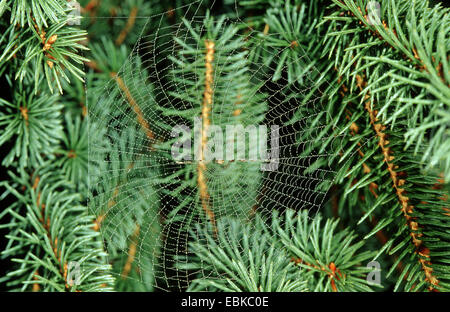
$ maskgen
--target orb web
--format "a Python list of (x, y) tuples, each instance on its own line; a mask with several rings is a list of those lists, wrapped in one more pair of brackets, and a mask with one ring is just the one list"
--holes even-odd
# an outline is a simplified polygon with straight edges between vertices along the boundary
[[(307, 210), (314, 214), (324, 203), (337, 170), (327, 165), (335, 155), (317, 148), (316, 139), (321, 132), (331, 133), (327, 112), (322, 109), (320, 92), (315, 79), (321, 76), (295, 36), (295, 24), (281, 33), (251, 26), (234, 13), (222, 19), (204, 9), (204, 1), (199, 0), (164, 13), (149, 17), (134, 48), (118, 72), (112, 74), (108, 84), (93, 91), (95, 100), (89, 106), (90, 133), (95, 133), (89, 144), (89, 208), (97, 217), (95, 226), (101, 233), (118, 280), (132, 279), (145, 290), (197, 290), (202, 280), (227, 278), (221, 269), (213, 264), (191, 265), (195, 252), (190, 244), (194, 241), (211, 252), (223, 245), (233, 245), (239, 235), (252, 236), (251, 240), (264, 255), (266, 246), (256, 240), (262, 231), (253, 224), (268, 223), (273, 211)], [(268, 159), (206, 159), (202, 152), (211, 138), (205, 134), (205, 128), (235, 126), (245, 128), (249, 126), (266, 126), (266, 134), (255, 139), (249, 133), (243, 145), (232, 145), (248, 154), (252, 139), (266, 141)], [(173, 146), (191, 140), (190, 156), (180, 159), (174, 156)], [(244, 263), (248, 263), (247, 248), (255, 247), (240, 241), (239, 248)], [(181, 143), (173, 132), (181, 126), (188, 138)], [(285, 45), (275, 50), (266, 44), (271, 38)], [(339, 143), (339, 137), (330, 135), (320, 137)], [(199, 118), (200, 132), (195, 132), (195, 118)], [(177, 21), (167, 24), (164, 20), (175, 15)], [(196, 135), (200, 142), (194, 143)], [(263, 221), (252, 222), (256, 218)]]

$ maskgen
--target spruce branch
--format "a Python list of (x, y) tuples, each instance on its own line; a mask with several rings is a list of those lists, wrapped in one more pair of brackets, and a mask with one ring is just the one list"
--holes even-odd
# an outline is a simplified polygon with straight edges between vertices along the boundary
[[(163, 137), (170, 137), (171, 126), (180, 121), (176, 116), (181, 117), (181, 123), (188, 126), (193, 134), (194, 119), (201, 115), (203, 127), (199, 147), (199, 160), (174, 165), (171, 149), (175, 139), (170, 139), (160, 143), (157, 147), (170, 168), (165, 176), (160, 179), (161, 184), (171, 189), (170, 195), (177, 200), (179, 206), (170, 214), (169, 219), (175, 221), (184, 216), (175, 216), (191, 206), (196, 208), (195, 215), (199, 211), (205, 219), (213, 224), (217, 223), (217, 213), (224, 215), (234, 214), (236, 208), (230, 203), (241, 186), (247, 189), (243, 202), (247, 208), (241, 207), (243, 218), (251, 213), (257, 194), (261, 175), (258, 162), (248, 163), (218, 160), (219, 161), (204, 160), (202, 154), (208, 143), (206, 135), (208, 127), (214, 121), (215, 125), (240, 124), (244, 126), (263, 121), (266, 109), (265, 94), (258, 92), (261, 84), (252, 80), (252, 70), (246, 57), (245, 42), (238, 33), (239, 29), (232, 25), (226, 25), (226, 18), (222, 17), (217, 21), (207, 13), (200, 26), (183, 19), (183, 31), (173, 40), (178, 48), (177, 57), (171, 56), (167, 57), (174, 65), (168, 74), (171, 87), (169, 91), (156, 89), (155, 91), (170, 95), (170, 103), (159, 105), (158, 110), (165, 119), (155, 118), (157, 125), (165, 121), (166, 125), (161, 127)], [(210, 174), (215, 171), (221, 172), (221, 177), (229, 181), (231, 186), (226, 190), (221, 190), (220, 182)], [(192, 177), (187, 182), (179, 183), (182, 176)], [(185, 39), (181, 33), (191, 34), (192, 40)], [(226, 209), (220, 205), (227, 205)]]
[[(71, 113), (65, 113), (65, 123), (67, 131), (62, 138), (62, 146), (54, 151), (59, 159), (56, 163), (62, 170), (65, 174), (65, 178), (75, 184), (81, 190), (86, 190), (87, 184), (86, 177), (88, 173), (88, 123), (87, 119), (81, 120), (80, 116), (73, 117)], [(91, 166), (91, 170), (95, 169)]]
[(27, 88), (20, 86), (13, 93), (15, 99), (12, 103), (0, 98), (0, 104), (3, 108), (0, 112), (0, 127), (2, 130), (0, 137), (0, 145), (4, 145), (8, 141), (15, 140), (11, 150), (3, 160), (2, 165), (6, 167), (14, 163), (15, 160), (19, 160), (19, 167), (24, 168), (29, 166), (36, 167), (43, 164), (46, 159), (50, 158), (54, 158), (53, 154), (57, 148), (59, 143), (63, 136), (61, 114), (62, 104), (57, 102), (57, 96), (44, 93), (36, 95), (32, 92), (32, 88)]
[[(355, 224), (356, 205), (362, 206), (364, 212), (356, 223), (359, 227), (366, 218), (379, 220), (366, 236), (366, 240), (382, 230), (389, 236), (378, 253), (377, 258), (383, 253), (396, 256), (388, 275), (392, 275), (395, 268), (401, 270), (394, 289), (415, 290), (447, 290), (447, 276), (442, 270), (442, 263), (449, 261), (438, 250), (437, 240), (444, 242), (448, 241), (448, 236), (444, 234), (448, 225), (442, 207), (449, 203), (436, 201), (445, 193), (436, 192), (433, 186), (437, 178), (433, 172), (423, 172), (425, 155), (429, 154), (429, 144), (447, 141), (442, 130), (437, 138), (427, 139), (434, 131), (427, 132), (429, 128), (426, 124), (431, 120), (436, 120), (436, 109), (446, 104), (442, 97), (445, 93), (444, 89), (435, 92), (422, 82), (426, 79), (437, 87), (440, 83), (433, 77), (432, 70), (427, 72), (421, 63), (417, 60), (403, 61), (415, 56), (414, 47), (402, 45), (400, 41), (416, 42), (412, 39), (404, 41), (413, 31), (401, 31), (398, 27), (393, 30), (393, 25), (414, 15), (421, 15), (421, 25), (435, 24), (440, 6), (426, 11), (428, 4), (424, 2), (415, 6), (405, 1), (383, 1), (382, 11), (389, 20), (379, 25), (371, 25), (364, 11), (364, 2), (346, 1), (334, 1), (337, 9), (324, 18), (319, 28), (325, 26), (325, 31), (323, 55), (331, 58), (325, 74), (332, 82), (325, 87), (324, 107), (329, 113), (331, 126), (318, 136), (319, 141), (325, 135), (341, 139), (338, 150), (329, 160), (343, 166), (336, 174), (335, 183), (342, 189), (339, 206), (348, 209), (345, 214), (353, 217), (348, 222)], [(412, 151), (410, 141), (405, 141), (407, 130), (417, 127), (422, 132), (420, 142)], [(336, 149), (331, 140), (315, 146), (311, 150), (323, 151), (328, 148)], [(410, 106), (402, 106), (397, 98), (410, 98)], [(437, 57), (430, 47), (422, 59)], [(317, 161), (312, 167), (324, 165)], [(430, 223), (429, 218), (440, 221)], [(436, 13), (424, 15), (424, 11)], [(385, 62), (389, 57), (393, 62)]]
[[(18, 176), (10, 171), (11, 182), (2, 182), (7, 194), (16, 197), (17, 201), (7, 207), (2, 215), (3, 219), (8, 214), (11, 220), (1, 226), (12, 231), (7, 237), (8, 241), (7, 247), (1, 254), (3, 258), (9, 257), (16, 264), (14, 269), (7, 274), (8, 279), (7, 286), (25, 291), (29, 289), (47, 291), (97, 291), (112, 290), (113, 278), (107, 273), (109, 267), (103, 264), (105, 254), (98, 236), (90, 227), (92, 216), (88, 215), (85, 208), (79, 204), (80, 196), (74, 192), (71, 185), (59, 179), (58, 169), (48, 164), (46, 168), (35, 171), (31, 178), (23, 169)], [(77, 276), (70, 272), (71, 261), (81, 266)]]
[(279, 5), (267, 10), (265, 21), (266, 25), (263, 33), (264, 39), (264, 46), (267, 48), (280, 50), (275, 55), (272, 50), (266, 50), (264, 57), (263, 62), (269, 66), (272, 62), (277, 64), (271, 80), (276, 81), (282, 77), (283, 71), (287, 69), (287, 80), (289, 84), (296, 82), (302, 85), (316, 66), (316, 59), (307, 57), (317, 54), (320, 48), (316, 41), (310, 38), (319, 39), (314, 34), (317, 22), (320, 17), (313, 11), (317, 11), (317, 1), (309, 1), (309, 3), (301, 3), (292, 6), (291, 1), (286, 1), (283, 7)]
[(203, 227), (198, 224), (191, 232), (191, 237), (194, 241), (189, 244), (188, 249), (192, 256), (180, 257), (176, 260), (178, 269), (193, 270), (195, 278), (189, 286), (188, 291), (231, 291), (236, 292), (247, 291), (286, 292), (307, 291), (306, 284), (302, 270), (293, 264), (284, 249), (277, 248), (275, 241), (268, 231), (267, 226), (258, 214), (250, 224), (243, 223), (239, 220), (231, 218), (221, 218), (217, 224), (217, 236), (211, 225)]
[(79, 67), (86, 59), (80, 54), (87, 49), (82, 43), (86, 37), (86, 32), (77, 28), (68, 26), (68, 9), (61, 6), (67, 5), (65, 1), (55, 0), (35, 1), (20, 0), (14, 2), (11, 14), (11, 25), (5, 28), (0, 42), (4, 51), (0, 54), (0, 66), (12, 65), (15, 69), (15, 78), (22, 82), (27, 77), (34, 78), (35, 90), (37, 94), (41, 75), (44, 74), (49, 88), (52, 93), (55, 84), (61, 94), (62, 92), (61, 79), (71, 82), (68, 73), (83, 82), (84, 71)]
[[(342, 8), (326, 18), (330, 23), (330, 28), (343, 30), (330, 32), (326, 35), (335, 37), (334, 41), (340, 40), (348, 45), (347, 33), (351, 25), (361, 25), (360, 31), (365, 29), (369, 35), (362, 33), (353, 38), (353, 47), (344, 47), (337, 52), (335, 65), (339, 60), (345, 64), (341, 66), (340, 75), (353, 76), (352, 85), (356, 84), (356, 75), (363, 76), (363, 71), (367, 72), (368, 82), (364, 91), (365, 95), (370, 88), (371, 100), (387, 99), (380, 108), (380, 116), (391, 128), (395, 127), (398, 116), (408, 113), (410, 128), (404, 134), (405, 148), (415, 145), (414, 152), (417, 156), (425, 141), (428, 147), (420, 154), (427, 170), (442, 166), (448, 178), (449, 151), (448, 126), (450, 121), (445, 111), (450, 104), (449, 71), (446, 40), (448, 31), (448, 9), (439, 5), (429, 8), (429, 1), (417, 2), (390, 0), (382, 3), (381, 12), (385, 12), (379, 23), (372, 24), (363, 6), (351, 1), (339, 1), (333, 1)], [(336, 18), (341, 15), (348, 16), (350, 20), (340, 20)], [(329, 39), (328, 47), (332, 43)]]
[(306, 211), (295, 214), (293, 210), (288, 210), (285, 215), (281, 216), (276, 213), (272, 219), (272, 227), (274, 232), (278, 234), (277, 240), (281, 246), (287, 250), (293, 262), (308, 271), (306, 279), (312, 291), (372, 291), (367, 283), (365, 276), (368, 270), (365, 266), (370, 259), (375, 255), (375, 251), (359, 251), (366, 243), (362, 240), (352, 243), (358, 237), (348, 229), (337, 231), (338, 220), (326, 220), (325, 224), (322, 224), (322, 218), (319, 213), (311, 220)]

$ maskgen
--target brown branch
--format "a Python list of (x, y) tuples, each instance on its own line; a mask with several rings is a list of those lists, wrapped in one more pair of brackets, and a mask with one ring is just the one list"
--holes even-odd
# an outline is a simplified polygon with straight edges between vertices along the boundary
[[(46, 62), (49, 67), (53, 68), (54, 64), (52, 60), (56, 60), (49, 52), (45, 52), (52, 49), (52, 46), (56, 41), (59, 35), (55, 34), (51, 36), (51, 37), (47, 39), (46, 34), (47, 34), (43, 29), (39, 29), (38, 25), (35, 23), (34, 25), (36, 31), (40, 38), (42, 42), (43, 48), (42, 50), (47, 58), (49, 58)], [(35, 17), (33, 20), (35, 22)]]
[[(444, 188), (445, 184), (444, 173), (440, 173), (439, 176), (440, 177), (437, 181), (433, 187), (433, 189), (437, 190), (441, 190)], [(448, 194), (444, 194), (440, 197), (437, 198), (442, 201), (447, 202), (449, 198), (449, 196)], [(447, 216), (450, 216), (450, 208), (444, 207), (443, 206), (443, 210), (446, 212), (442, 213)]]
[(200, 198), (203, 210), (212, 224), (215, 234), (217, 230), (214, 212), (210, 209), (209, 204), (210, 196), (208, 192), (207, 182), (205, 177), (206, 165), (204, 158), (204, 154), (207, 143), (207, 133), (210, 123), (210, 116), (213, 100), (213, 74), (214, 70), (213, 67), (215, 48), (215, 42), (207, 40), (205, 42), (206, 48), (205, 65), (206, 69), (205, 78), (205, 90), (203, 95), (202, 112), (201, 144), (199, 148), (199, 160), (197, 168), (197, 175), (198, 173), (197, 182), (200, 193)]
[(136, 224), (135, 230), (132, 236), (128, 254), (127, 260), (123, 268), (122, 273), (121, 275), (122, 279), (126, 279), (131, 271), (132, 265), (135, 259), (137, 245), (140, 231), (140, 225)]
[[(384, 132), (387, 127), (377, 122), (377, 111), (372, 110), (370, 101), (370, 97), (367, 93), (365, 96), (365, 109), (369, 112), (370, 121), (379, 139), (379, 144), (384, 156), (384, 162), (386, 163), (392, 182), (400, 203), (402, 207), (402, 211), (410, 230), (413, 243), (419, 256), (419, 262), (425, 274), (426, 281), (430, 283), (429, 290), (433, 290), (437, 291), (434, 286), (437, 286), (439, 282), (436, 277), (432, 274), (431, 262), (429, 260), (429, 249), (425, 247), (423, 241), (419, 238), (423, 235), (417, 232), (419, 225), (412, 216), (414, 207), (409, 202), (409, 198), (404, 195), (405, 189), (401, 187), (407, 182), (399, 176), (402, 173), (394, 171), (398, 168), (393, 161), (395, 158), (392, 154), (392, 150), (388, 147), (389, 143)], [(414, 58), (410, 61), (419, 61), (417, 67), (423, 70), (428, 70), (415, 49), (413, 48)], [(367, 83), (360, 75), (356, 75), (357, 81), (357, 85), (362, 93)], [(375, 30), (370, 29), (368, 30), (381, 39), (384, 39), (379, 32)], [(364, 15), (359, 6), (358, 9), (365, 19), (368, 19), (367, 15)], [(383, 20), (383, 28), (388, 29), (387, 23)], [(346, 13), (355, 17), (354, 13), (350, 11)], [(394, 35), (397, 36), (395, 29), (393, 29)], [(389, 43), (385, 41), (385, 44), (389, 45)], [(397, 47), (389, 46), (393, 49)], [(373, 192), (374, 196), (377, 193)]]
[[(51, 221), (49, 216), (45, 221), (45, 213), (46, 205), (40, 202), (41, 196), (41, 192), (38, 190), (36, 202), (37, 206), (41, 208), (41, 216), (39, 220), (46, 232), (46, 236), (48, 237), (52, 250), (58, 262), (60, 269), (60, 273), (62, 274), (66, 289), (70, 287), (67, 281), (67, 272), (68, 274), (67, 265), (67, 261), (62, 265), (61, 256), (61, 249), (58, 255), (58, 240), (57, 236), (53, 241), (50, 230)], [(40, 181), (40, 177), (36, 176), (33, 183), (32, 189), (37, 190)], [(33, 291), (37, 288), (33, 284)]]
[[(399, 173), (395, 170), (398, 169), (394, 162), (395, 157), (392, 150), (389, 146), (386, 133), (384, 133), (386, 126), (378, 122), (377, 111), (372, 109), (369, 95), (365, 95), (365, 108), (369, 114), (370, 122), (379, 140), (379, 145), (384, 157), (384, 161), (386, 164), (395, 190), (399, 201), (402, 207), (401, 209), (406, 220), (407, 225), (410, 230), (410, 234), (413, 243), (419, 256), (419, 261), (424, 272), (425, 273), (426, 281), (430, 283), (429, 290), (436, 290), (435, 286), (437, 286), (439, 282), (437, 278), (432, 274), (433, 270), (431, 266), (429, 251), (421, 240), (422, 234), (417, 232), (420, 227), (415, 218), (411, 216), (414, 210), (414, 206), (410, 204), (409, 199), (405, 194), (406, 190), (402, 186), (407, 182), (403, 179), (399, 177)], [(361, 76), (357, 75), (358, 86), (361, 92), (367, 84)]]
[[(240, 106), (242, 103), (243, 105), (242, 96), (243, 95), (239, 94), (237, 96), (237, 100), (234, 105), (236, 106)], [(242, 113), (242, 109), (238, 108), (233, 111), (233, 116), (235, 117), (239, 116)]]
[[(376, 233), (377, 238), (383, 246), (388, 240), (386, 234), (381, 230)], [(378, 195), (375, 189), (378, 189), (378, 185), (372, 181), (369, 185), (369, 190), (374, 197), (378, 199)], [(354, 121), (350, 127), (350, 135), (355, 136), (359, 131), (359, 127)], [(363, 162), (363, 170), (364, 174), (369, 174), (372, 170), (369, 165)], [(361, 151), (360, 147), (362, 147), (361, 142), (357, 142), (358, 147), (357, 151), (361, 158), (364, 158), (365, 154)], [(373, 227), (374, 227), (378, 224), (378, 220), (373, 216), (371, 216), (370, 221)], [(344, 97), (348, 89), (344, 84), (343, 84), (341, 93)], [(352, 114), (349, 110), (347, 113), (346, 117), (349, 121)]]
[(89, 13), (91, 17), (95, 15), (96, 11), (96, 10), (99, 6), (100, 5), (100, 1), (98, 0), (92, 0), (84, 7), (85, 8), (81, 7), (81, 13), (86, 14), (84, 13)]
[[(155, 138), (155, 134), (151, 130), (149, 124), (146, 120), (141, 109), (133, 97), (130, 91), (121, 77), (116, 74), (115, 72), (111, 72), (110, 75), (115, 80), (119, 87), (124, 93), (127, 100), (129, 104), (135, 112), (137, 120), (141, 127), (144, 131), (148, 139), (153, 142)], [(94, 223), (93, 229), (96, 231), (99, 231), (102, 223), (106, 217), (106, 213), (98, 216)], [(112, 207), (115, 203), (115, 198), (118, 196), (120, 184), (115, 187), (112, 198), (108, 202), (108, 209)], [(87, 66), (97, 72), (103, 72), (96, 62), (91, 60), (91, 61), (85, 63)], [(135, 163), (131, 163), (128, 168), (129, 169), (133, 168), (134, 164)], [(152, 149), (151, 145), (149, 149)]]
[(142, 110), (134, 99), (131, 93), (122, 78), (117, 75), (118, 74), (113, 72), (109, 74), (111, 75), (111, 77), (115, 79), (120, 89), (124, 92), (128, 102), (133, 109), (137, 116), (137, 120), (140, 125), (144, 130), (147, 137), (150, 141), (154, 140), (155, 136), (151, 130), (149, 124), (144, 117)]
[[(143, 113), (141, 109), (132, 95), (130, 91), (121, 77), (114, 72), (110, 72), (110, 76), (115, 80), (119, 88), (123, 91), (128, 102), (134, 111), (136, 115), (137, 120), (141, 127), (144, 131), (147, 137), (150, 141), (154, 141), (155, 135), (151, 130), (149, 124), (145, 118)], [(99, 231), (102, 223), (106, 217), (107, 212), (97, 217), (97, 218), (94, 222), (93, 230)], [(115, 205), (115, 198), (118, 196), (120, 184), (115, 187), (112, 198), (108, 202), (108, 210)], [(98, 65), (95, 61), (90, 61), (85, 63), (87, 66), (97, 72), (104, 72)], [(134, 165), (132, 162), (127, 169), (131, 169)], [(149, 149), (152, 149), (151, 145)]]
[(343, 273), (338, 269), (334, 263), (335, 262), (331, 262), (327, 267), (322, 266), (318, 266), (307, 262), (302, 259), (294, 257), (292, 257), (290, 262), (294, 262), (296, 264), (303, 264), (317, 270), (322, 271), (327, 273), (330, 280), (331, 285), (332, 289), (334, 292), (338, 292), (335, 281), (338, 280), (343, 277), (345, 278), (345, 274), (341, 274)]
[[(114, 72), (110, 72), (109, 74), (116, 82), (120, 89), (123, 91), (128, 102), (136, 114), (138, 122), (144, 131), (147, 137), (151, 141), (155, 141), (155, 135), (150, 128), (149, 124), (145, 118), (143, 113), (141, 109), (132, 95), (130, 91), (123, 80), (118, 74)], [(104, 72), (98, 65), (95, 61), (90, 61), (85, 63), (87, 66), (97, 72)]]
[(77, 156), (76, 152), (74, 150), (70, 150), (67, 154), (67, 157), (70, 158), (76, 158)]
[(175, 11), (173, 7), (171, 6), (170, 6), (166, 13), (169, 19), (171, 19), (171, 20), (175, 18)]
[[(375, 235), (377, 239), (382, 245), (386, 244), (388, 240), (387, 236), (382, 229), (377, 231)], [(372, 181), (369, 185), (369, 190), (372, 195), (377, 199), (379, 195), (377, 194), (376, 190), (378, 189), (378, 185)], [(354, 121), (350, 127), (350, 135), (355, 136), (359, 131), (359, 127)], [(369, 220), (371, 224), (372, 228), (375, 228), (379, 222), (373, 214)], [(359, 142), (357, 142), (358, 147), (357, 151), (361, 158), (364, 158), (365, 154), (361, 150), (362, 144)], [(366, 174), (370, 173), (372, 169), (365, 163), (363, 163), (363, 172)], [(344, 98), (347, 92), (348, 93), (349, 89), (342, 83), (342, 89), (340, 93)], [(395, 268), (401, 273), (403, 272), (404, 265), (402, 261), (400, 261)], [(347, 110), (346, 120), (350, 120), (352, 113)], [(406, 280), (408, 275), (406, 273), (403, 279)], [(399, 258), (395, 255), (394, 258), (396, 260)], [(341, 81), (341, 77), (338, 77), (339, 82)], [(365, 200), (364, 198), (361, 199)]]
[(131, 11), (128, 19), (126, 24), (124, 28), (120, 33), (115, 42), (116, 45), (118, 46), (122, 44), (126, 38), (126, 37), (133, 27), (135, 23), (138, 11), (138, 9), (137, 7), (133, 7)]
[(104, 220), (109, 210), (112, 207), (116, 204), (115, 200), (119, 193), (120, 182), (115, 188), (113, 192), (112, 196), (109, 200), (107, 204), (107, 211), (104, 213), (100, 215), (94, 220), (94, 224), (93, 228), (95, 231), (99, 231)]
[[(107, 211), (100, 215), (94, 220), (94, 224), (93, 228), (95, 231), (99, 231), (104, 220), (105, 219), (108, 212), (116, 203), (115, 199), (116, 199), (119, 194), (119, 190), (121, 185), (124, 181), (120, 181), (116, 186), (112, 194), (112, 195), (107, 204)], [(131, 170), (134, 166), (134, 161), (127, 166), (127, 171)]]
[(29, 112), (27, 108), (25, 107), (20, 107), (19, 109), (23, 118), (24, 118), (25, 122), (28, 127), (29, 124), (29, 117), (28, 112)]
[(85, 62), (85, 65), (92, 69), (96, 72), (103, 72), (102, 69), (100, 69), (98, 65), (95, 61), (91, 60), (87, 62)]
[[(32, 286), (32, 292), (39, 292), (40, 290), (40, 284), (38, 283), (34, 283)], [(34, 280), (38, 281), (39, 280), (37, 276), (39, 276), (39, 274), (38, 270), (36, 270), (33, 275), (33, 280)]]

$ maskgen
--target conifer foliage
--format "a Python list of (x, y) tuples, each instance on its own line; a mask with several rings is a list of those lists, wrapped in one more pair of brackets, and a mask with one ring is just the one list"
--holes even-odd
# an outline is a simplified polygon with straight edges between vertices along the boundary
[[(450, 291), (450, 204), (448, 199), (450, 174), (450, 12), (442, 1), (396, 0), (377, 1), (359, 0), (82, 0), (0, 0), (0, 73), (3, 93), (0, 98), (0, 146), (1, 150), (0, 215), (2, 236), (0, 289), (15, 291), (275, 291), (279, 292), (406, 291)], [(261, 170), (268, 160), (209, 158), (211, 140), (208, 129), (265, 125), (278, 125), (280, 154), (275, 170)], [(173, 153), (182, 132), (184, 141), (199, 138), (184, 155)], [(374, 262), (379, 268), (380, 283), (371, 282)], [(250, 155), (249, 145), (231, 144)], [(269, 137), (267, 146), (276, 149)]]

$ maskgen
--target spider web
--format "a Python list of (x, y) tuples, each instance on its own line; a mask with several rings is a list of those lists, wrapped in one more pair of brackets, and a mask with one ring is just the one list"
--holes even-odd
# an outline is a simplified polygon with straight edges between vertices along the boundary
[[(311, 170), (310, 166), (319, 160), (327, 163), (330, 156), (336, 156), (325, 151), (314, 150), (313, 146), (319, 133), (327, 129), (327, 113), (320, 108), (320, 91), (315, 91), (316, 82), (309, 78), (317, 70), (311, 65), (307, 72), (293, 80), (284, 74), (274, 80), (274, 75), (286, 49), (292, 49), (291, 44), (280, 50), (268, 49), (260, 38), (269, 37), (282, 38), (281, 34), (254, 29), (250, 26), (234, 34), (233, 39), (240, 38), (245, 43), (256, 39), (254, 48), (258, 53), (248, 52), (244, 58), (248, 80), (245, 99), (261, 98), (266, 105), (256, 102), (248, 105), (231, 98), (233, 81), (221, 82), (221, 77), (230, 73), (228, 60), (243, 51), (239, 48), (221, 54), (222, 46), (215, 46), (213, 66), (213, 94), (226, 93), (219, 101), (213, 100), (210, 117), (212, 124), (227, 125), (236, 123), (236, 115), (245, 114), (244, 122), (260, 120), (263, 125), (279, 125), (279, 156), (277, 169), (263, 172), (260, 165), (268, 160), (224, 162), (213, 161), (206, 164), (203, 171), (207, 196), (203, 196), (198, 177), (200, 160), (175, 161), (168, 148), (173, 141), (172, 131), (175, 126), (187, 122), (176, 113), (195, 108), (192, 103), (198, 103), (197, 109), (202, 109), (202, 97), (195, 101), (190, 81), (194, 81), (199, 95), (204, 96), (204, 81), (189, 69), (180, 70), (180, 55), (188, 55), (187, 59), (204, 63), (206, 51), (186, 25), (180, 20), (168, 27), (162, 22), (168, 14), (183, 17), (201, 32), (205, 30), (205, 16), (199, 13), (204, 1), (199, 0), (167, 12), (149, 17), (133, 50), (119, 72), (114, 74), (108, 84), (95, 93), (96, 100), (89, 105), (89, 123), (91, 136), (89, 144), (89, 208), (97, 217), (96, 226), (100, 230), (112, 264), (116, 269), (118, 280), (130, 278), (150, 289), (182, 291), (195, 279), (208, 278), (208, 272), (178, 269), (177, 263), (188, 265), (189, 242), (195, 239), (189, 231), (196, 227), (211, 227), (212, 222), (207, 213), (207, 209), (213, 210), (215, 223), (225, 218), (235, 218), (247, 222), (257, 214), (270, 217), (272, 210), (309, 210), (313, 213), (317, 212), (327, 199), (327, 193), (337, 169), (331, 167)], [(311, 61), (301, 47), (295, 47), (296, 54), (287, 52), (281, 72), (289, 71), (289, 64), (301, 64), (305, 69)], [(224, 34), (226, 27), (246, 23), (241, 18), (233, 16), (226, 19), (219, 31), (219, 37)], [(302, 107), (308, 107), (310, 113), (294, 119)], [(192, 51), (177, 42), (174, 38), (185, 43)], [(230, 114), (231, 101), (236, 107)], [(325, 136), (326, 140), (336, 140), (331, 136)], [(272, 62), (264, 62), (268, 55)], [(188, 121), (190, 128), (194, 121)], [(206, 239), (204, 245), (209, 248)]]

